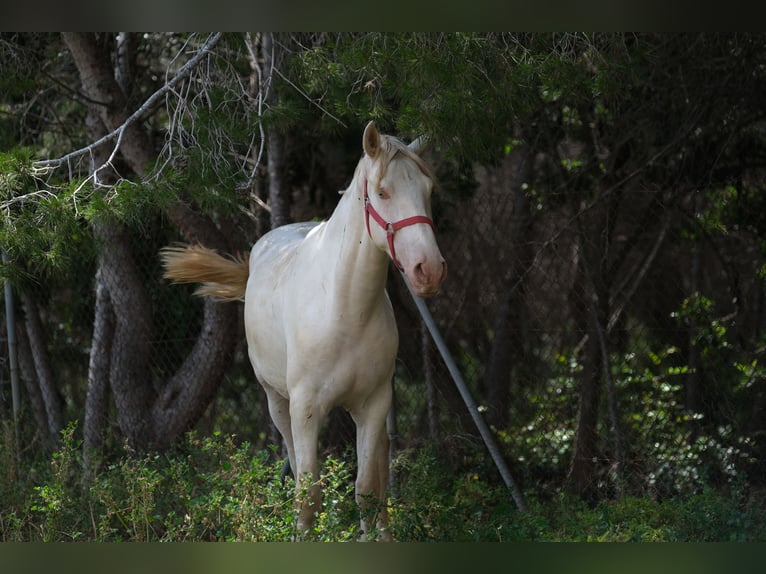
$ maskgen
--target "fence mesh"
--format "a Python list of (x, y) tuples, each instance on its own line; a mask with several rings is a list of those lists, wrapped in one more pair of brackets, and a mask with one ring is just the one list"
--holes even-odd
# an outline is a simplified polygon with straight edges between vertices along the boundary
[[(631, 451), (631, 438), (662, 435), (668, 428), (659, 415), (670, 416), (682, 407), (724, 428), (715, 440), (747, 434), (730, 416), (737, 400), (720, 359), (750, 353), (765, 318), (757, 240), (743, 231), (702, 240), (685, 233), (695, 215), (696, 192), (630, 189), (594, 194), (591, 200), (574, 200), (563, 190), (531, 188), (529, 173), (536, 168), (534, 157), (523, 151), (511, 153), (496, 167), (474, 169), (475, 188), (461, 195), (444, 191), (433, 199), (438, 239), (450, 271), (441, 293), (427, 303), (483, 415), (492, 425), (511, 467), (526, 481), (548, 477), (560, 482), (571, 469), (586, 379), (597, 380), (596, 452), (591, 453), (606, 478), (620, 457), (631, 479), (648, 484), (661, 476), (663, 456), (672, 461), (685, 446), (659, 444), (653, 453)], [(401, 343), (395, 378), (396, 448), (403, 450), (435, 443), (457, 466), (476, 462), (469, 454), (484, 451), (477, 431), (399, 276), (390, 272), (388, 289), (396, 311)], [(95, 256), (87, 258), (52, 283), (27, 280), (15, 293), (20, 320), (20, 363), (30, 363), (27, 316), (38, 312), (50, 361), (49, 375), (69, 419), (83, 417), (93, 327)], [(177, 370), (195, 341), (202, 322), (202, 303), (191, 296), (192, 288), (163, 283), (156, 252), (173, 238), (159, 217), (133, 233), (133, 246), (149, 295), (154, 321), (151, 338), (152, 376), (159, 387)], [(264, 448), (278, 440), (268, 418), (265, 397), (251, 373), (241, 319), (233, 326), (239, 340), (229, 369), (196, 428), (204, 434), (220, 429)], [(340, 413), (333, 414), (325, 434), (326, 449), (353, 445), (353, 425)], [(10, 383), (6, 331), (3, 327), (0, 380), (5, 411), (10, 413)], [(35, 442), (34, 381), (25, 380), (23, 425)], [(721, 352), (720, 357), (700, 357), (699, 338), (706, 338), (708, 353)], [(119, 439), (113, 406), (108, 414), (113, 442)], [(327, 207), (304, 216), (327, 216)], [(754, 304), (744, 313), (743, 302)]]

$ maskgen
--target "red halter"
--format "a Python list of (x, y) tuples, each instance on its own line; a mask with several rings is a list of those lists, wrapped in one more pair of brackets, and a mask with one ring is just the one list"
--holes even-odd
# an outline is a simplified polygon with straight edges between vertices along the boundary
[(432, 220), (426, 216), (420, 215), (412, 216), (392, 223), (385, 221), (372, 205), (369, 200), (367, 188), (367, 179), (364, 179), (364, 186), (365, 221), (368, 234), (371, 236), (369, 221), (370, 215), (380, 227), (386, 231), (391, 258), (398, 269), (403, 272), (403, 268), (396, 256), (394, 241), (394, 236), (396, 232), (404, 227), (420, 223), (427, 224), (435, 231), (434, 225)]

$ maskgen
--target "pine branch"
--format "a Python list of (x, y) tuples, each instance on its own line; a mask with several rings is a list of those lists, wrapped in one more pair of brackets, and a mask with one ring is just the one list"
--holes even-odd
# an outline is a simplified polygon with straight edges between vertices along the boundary
[(146, 112), (161, 98), (182, 80), (186, 78), (210, 51), (221, 37), (221, 33), (217, 33), (210, 36), (201, 49), (187, 63), (182, 66), (176, 75), (155, 92), (132, 114), (118, 127), (101, 138), (87, 146), (71, 152), (58, 158), (38, 161), (33, 163), (34, 168), (57, 168), (63, 164), (82, 156), (91, 153), (99, 146), (117, 138), (115, 146), (106, 164), (110, 164), (120, 147), (123, 135), (127, 127), (141, 119)]

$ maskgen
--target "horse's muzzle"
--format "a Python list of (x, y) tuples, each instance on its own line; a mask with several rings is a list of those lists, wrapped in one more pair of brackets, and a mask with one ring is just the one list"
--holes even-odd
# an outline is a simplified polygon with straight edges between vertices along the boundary
[(425, 263), (419, 263), (412, 269), (411, 273), (406, 273), (408, 279), (413, 290), (416, 295), (423, 298), (432, 297), (438, 293), (447, 275), (448, 267), (446, 262), (442, 259), (439, 263), (429, 265)]

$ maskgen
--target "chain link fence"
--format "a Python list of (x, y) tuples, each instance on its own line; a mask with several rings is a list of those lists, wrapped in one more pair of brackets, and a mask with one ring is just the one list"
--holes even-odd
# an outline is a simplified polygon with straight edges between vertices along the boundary
[[(524, 484), (547, 480), (559, 484), (571, 473), (579, 442), (594, 432), (587, 455), (604, 483), (614, 483), (615, 464), (632, 481), (650, 486), (662, 477), (664, 459), (672, 467), (696, 436), (717, 441), (709, 450), (732, 445), (752, 454), (752, 446), (737, 441), (752, 431), (742, 417), (732, 418), (748, 395), (745, 388), (761, 375), (731, 372), (724, 363), (746, 365), (755, 354), (766, 315), (756, 238), (743, 231), (713, 237), (690, 233), (699, 210), (699, 192), (638, 189), (598, 190), (584, 200), (564, 191), (531, 184), (541, 180), (539, 159), (524, 149), (511, 152), (498, 166), (474, 168), (475, 188), (458, 194), (445, 187), (433, 200), (440, 247), (450, 267), (442, 293), (427, 303), (484, 417), (492, 425), (504, 454)], [(88, 256), (48, 284), (29, 277), (15, 292), (19, 321), (19, 359), (23, 399), (21, 425), (29, 447), (49, 441), (39, 430), (39, 376), (47, 377), (67, 419), (81, 419), (86, 398), (94, 303), (95, 256)], [(401, 343), (395, 378), (395, 444), (399, 452), (434, 444), (459, 472), (482, 467), (484, 445), (399, 276), (391, 272), (388, 289), (396, 311)], [(177, 370), (195, 341), (202, 321), (202, 304), (191, 296), (192, 287), (163, 283), (156, 251), (174, 239), (160, 217), (137, 230), (134, 241), (142, 275), (148, 286), (154, 319), (152, 334), (152, 378), (159, 387)], [(268, 417), (265, 398), (250, 369), (241, 321), (230, 327), (240, 334), (231, 365), (195, 429), (200, 433), (225, 432), (264, 448), (279, 441)], [(354, 445), (353, 424), (341, 413), (332, 413), (323, 440), (323, 449), (345, 449)], [(10, 376), (5, 324), (0, 362), (3, 416), (10, 418)], [(39, 319), (50, 365), (37, 365), (26, 333)], [(682, 416), (688, 432), (670, 436), (671, 417)], [(109, 413), (111, 445), (120, 442), (114, 411)], [(642, 445), (655, 436), (653, 451), (639, 451), (638, 439)], [(328, 213), (297, 213), (311, 217)]]

